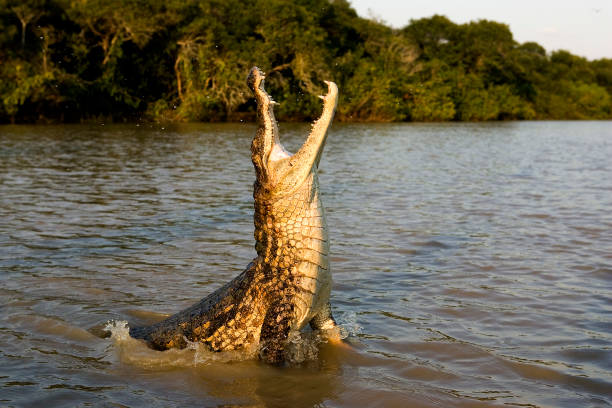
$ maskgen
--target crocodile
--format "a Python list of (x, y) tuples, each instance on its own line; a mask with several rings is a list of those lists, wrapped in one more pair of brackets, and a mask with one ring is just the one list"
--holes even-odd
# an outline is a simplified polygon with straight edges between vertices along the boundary
[(187, 347), (188, 342), (204, 343), (211, 351), (252, 350), (264, 361), (273, 364), (279, 364), (286, 360), (286, 349), (291, 333), (302, 329), (308, 324), (335, 342), (340, 342), (338, 326), (333, 318), (329, 301), (332, 282), (329, 261), (329, 241), (324, 208), (322, 204), (317, 172), (322, 153), (337, 104), (338, 89), (335, 83), (326, 80), (327, 94), (323, 96), (323, 107), (321, 117), (313, 123), (311, 131), (301, 148), (294, 154), (289, 153), (280, 142), (278, 127), (274, 114), (275, 102), (264, 88), (265, 75), (258, 67), (252, 67), (247, 78), (247, 84), (253, 93), (257, 103), (257, 130), (251, 145), (251, 154), (256, 176), (254, 184), (254, 232), (256, 256), (241, 274), (194, 305), (154, 325), (131, 328), (130, 335), (135, 338), (144, 339), (150, 347), (159, 350)]

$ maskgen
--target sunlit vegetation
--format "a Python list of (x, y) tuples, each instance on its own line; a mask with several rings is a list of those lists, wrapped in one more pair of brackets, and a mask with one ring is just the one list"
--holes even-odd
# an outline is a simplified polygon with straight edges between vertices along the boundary
[(324, 79), (333, 79), (342, 91), (336, 119), (343, 121), (474, 121), (520, 119), (612, 119), (612, 59), (589, 61), (565, 51), (548, 52), (536, 43), (518, 44), (506, 24), (483, 20), (457, 25), (442, 15), (412, 21), (403, 29), (393, 29), (382, 23), (358, 17), (346, 0), (103, 0), (0, 0), (0, 122), (76, 122), (85, 120), (230, 121), (253, 118), (256, 109), (244, 81), (250, 66), (257, 65), (266, 71), (268, 85), (279, 104), (276, 114), (280, 120), (311, 120), (321, 110), (318, 95), (325, 92)]

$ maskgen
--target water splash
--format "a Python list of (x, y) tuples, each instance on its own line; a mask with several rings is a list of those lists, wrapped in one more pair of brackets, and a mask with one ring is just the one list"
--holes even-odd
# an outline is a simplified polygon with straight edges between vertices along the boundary
[(109, 320), (104, 327), (104, 331), (111, 333), (111, 338), (116, 342), (125, 341), (130, 337), (129, 332), (128, 321), (121, 321)]
[(256, 347), (244, 350), (236, 351), (213, 352), (209, 350), (202, 343), (187, 341), (187, 347), (183, 349), (172, 349), (161, 351), (151, 349), (141, 340), (133, 338), (129, 335), (128, 321), (111, 321), (105, 325), (105, 330), (111, 333), (110, 338), (121, 362), (148, 368), (158, 369), (163, 368), (172, 368), (205, 365), (216, 362), (242, 361), (252, 359), (256, 356)]
[(285, 354), (288, 364), (297, 364), (309, 361), (314, 361), (318, 359), (319, 349), (321, 345), (334, 338), (342, 340), (355, 336), (361, 332), (362, 328), (357, 322), (357, 315), (353, 312), (347, 312), (339, 315), (338, 323), (337, 327), (331, 329), (299, 332), (297, 331), (290, 333), (288, 344)]
[(357, 313), (353, 311), (342, 312), (338, 317), (337, 320), (340, 332), (340, 338), (344, 340), (350, 337), (355, 337), (362, 332), (363, 328), (358, 322), (357, 317)]
[[(110, 338), (121, 362), (138, 366), (157, 369), (207, 365), (213, 362), (229, 362), (251, 360), (258, 356), (258, 345), (254, 344), (248, 349), (217, 352), (210, 351), (206, 346), (198, 342), (192, 342), (186, 339), (187, 345), (184, 349), (172, 349), (161, 351), (150, 349), (144, 341), (130, 337), (128, 322), (111, 320), (106, 323), (104, 330), (110, 333)], [(298, 364), (308, 361), (315, 361), (318, 357), (320, 345), (326, 342), (331, 337), (339, 337), (345, 339), (358, 333), (361, 328), (356, 322), (356, 313), (345, 313), (340, 320), (341, 324), (338, 328), (329, 330), (297, 332), (290, 333), (285, 355), (289, 364)]]
[(289, 364), (298, 364), (307, 361), (315, 361), (318, 357), (319, 349), (319, 345), (323, 343), (325, 339), (319, 331), (302, 332), (294, 331), (289, 334), (288, 343), (285, 352), (285, 358)]

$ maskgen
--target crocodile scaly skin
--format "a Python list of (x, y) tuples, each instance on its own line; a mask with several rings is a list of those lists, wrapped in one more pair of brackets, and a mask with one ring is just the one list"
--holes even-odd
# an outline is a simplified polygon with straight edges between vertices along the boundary
[(254, 188), (255, 210), (254, 214), (256, 250), (257, 256), (240, 275), (196, 304), (155, 325), (130, 329), (132, 337), (145, 339), (151, 347), (162, 350), (174, 347), (184, 347), (187, 341), (204, 343), (213, 351), (257, 349), (261, 358), (269, 363), (280, 363), (285, 359), (284, 351), (291, 331), (301, 329), (309, 322), (314, 329), (334, 329), (335, 325), (329, 302), (331, 279), (328, 256), (329, 244), (325, 214), (320, 198), (317, 168), (337, 103), (337, 86), (328, 81), (328, 94), (321, 97), (324, 101), (322, 117), (313, 124), (311, 133), (297, 154), (291, 155), (280, 144), (277, 125), (273, 112), (274, 102), (264, 89), (264, 74), (254, 66), (246, 82), (254, 93), (258, 106), (258, 128), (251, 147), (256, 176)]

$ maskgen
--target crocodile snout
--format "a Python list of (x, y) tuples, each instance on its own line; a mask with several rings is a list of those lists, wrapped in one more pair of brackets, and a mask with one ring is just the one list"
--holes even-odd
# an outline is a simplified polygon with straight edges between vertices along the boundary
[(247, 84), (252, 91), (255, 91), (256, 87), (262, 89), (263, 82), (265, 78), (265, 75), (258, 67), (254, 66), (250, 71), (247, 78)]

